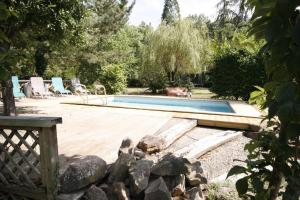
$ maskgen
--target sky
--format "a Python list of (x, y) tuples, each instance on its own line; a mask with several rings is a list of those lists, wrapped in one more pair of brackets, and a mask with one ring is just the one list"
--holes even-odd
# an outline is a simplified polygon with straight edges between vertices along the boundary
[[(129, 19), (129, 24), (134, 25), (139, 25), (143, 21), (147, 23), (148, 25), (150, 22), (152, 26), (157, 27), (160, 23), (164, 4), (164, 0), (136, 0), (136, 3), (133, 9)], [(192, 14), (203, 14), (209, 18), (214, 19), (216, 15), (217, 10), (216, 5), (220, 0), (178, 0), (182, 18)], [(129, 0), (130, 3), (134, 0)]]

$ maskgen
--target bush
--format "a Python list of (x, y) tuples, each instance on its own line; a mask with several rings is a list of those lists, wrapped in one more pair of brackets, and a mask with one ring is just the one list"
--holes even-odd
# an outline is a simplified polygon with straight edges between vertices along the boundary
[(153, 93), (160, 93), (160, 91), (162, 91), (167, 85), (167, 81), (166, 77), (162, 76), (160, 77), (156, 77), (150, 80), (149, 83), (149, 88), (152, 92)]
[(252, 54), (244, 50), (227, 49), (215, 58), (214, 65), (210, 72), (210, 80), (212, 84), (211, 91), (215, 93), (217, 97), (230, 98), (234, 97), (237, 101), (240, 97), (244, 100), (248, 100), (251, 92), (255, 90), (254, 85), (263, 85), (266, 79), (263, 62), (262, 58), (256, 54)]
[(87, 85), (91, 85), (100, 77), (102, 68), (101, 64), (97, 62), (91, 62), (91, 59), (87, 58), (81, 58), (80, 60), (80, 64), (76, 69), (76, 77), (77, 75), (80, 79), (81, 83)]
[(111, 64), (103, 67), (102, 70), (100, 77), (100, 81), (106, 88), (107, 93), (109, 94), (113, 94), (121, 92), (126, 88), (126, 77), (124, 68), (120, 65)]
[(153, 65), (148, 63), (144, 63), (140, 71), (139, 77), (141, 82), (153, 92), (151, 93), (156, 93), (160, 91), (158, 90), (163, 90), (167, 85), (168, 80), (165, 72), (162, 68), (157, 65)]

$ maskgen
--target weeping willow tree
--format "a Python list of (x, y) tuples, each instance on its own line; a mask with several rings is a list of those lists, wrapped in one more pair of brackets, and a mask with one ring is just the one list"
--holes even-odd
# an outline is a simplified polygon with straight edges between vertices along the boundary
[(163, 24), (159, 26), (157, 30), (149, 34), (148, 43), (145, 47), (143, 53), (143, 65), (142, 76), (144, 79), (153, 80), (158, 77), (165, 78), (171, 83), (174, 83), (179, 76), (177, 75), (186, 74), (194, 74), (199, 73), (205, 70), (209, 67), (211, 51), (210, 50), (210, 40), (208, 36), (208, 29), (197, 29), (192, 21), (185, 19), (186, 20), (179, 21), (173, 26), (168, 26)]

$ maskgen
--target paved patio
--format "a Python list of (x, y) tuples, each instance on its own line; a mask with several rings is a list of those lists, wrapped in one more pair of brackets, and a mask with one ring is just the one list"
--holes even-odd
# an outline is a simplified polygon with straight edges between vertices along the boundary
[(19, 115), (62, 117), (63, 121), (62, 125), (58, 125), (58, 137), (59, 153), (62, 157), (69, 158), (87, 155), (96, 155), (104, 159), (109, 163), (114, 161), (117, 157), (119, 147), (123, 139), (127, 137), (131, 138), (134, 142), (138, 142), (144, 135), (154, 133), (173, 116), (169, 113), (152, 111), (140, 110), (98, 107), (71, 105), (60, 104), (60, 102), (72, 99), (77, 101), (79, 97), (74, 96), (66, 98), (62, 97), (50, 99), (28, 99), (18, 100), (16, 103)]

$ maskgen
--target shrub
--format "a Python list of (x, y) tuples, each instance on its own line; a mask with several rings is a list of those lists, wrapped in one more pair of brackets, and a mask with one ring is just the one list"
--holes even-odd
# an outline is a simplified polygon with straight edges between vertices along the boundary
[(145, 62), (142, 67), (140, 71), (139, 77), (141, 82), (146, 86), (153, 92), (151, 93), (156, 93), (160, 90), (164, 89), (167, 85), (168, 80), (165, 72), (162, 68), (157, 65), (152, 65), (152, 63), (148, 64), (150, 63)]
[(226, 49), (219, 55), (215, 58), (214, 65), (210, 72), (210, 80), (212, 84), (211, 91), (215, 93), (217, 97), (230, 98), (234, 97), (237, 101), (240, 97), (244, 100), (248, 100), (251, 92), (255, 90), (254, 85), (263, 85), (266, 79), (263, 62), (262, 58), (256, 54), (252, 54), (244, 50)]
[(109, 94), (113, 94), (121, 92), (126, 88), (126, 77), (124, 68), (120, 65), (111, 64), (111, 65), (104, 66), (102, 69), (100, 77), (100, 81), (106, 88), (107, 93)]

